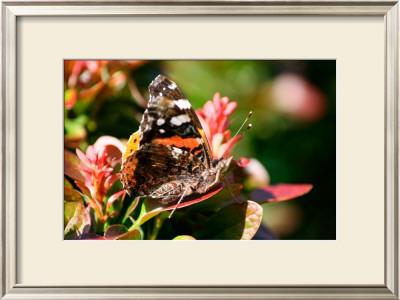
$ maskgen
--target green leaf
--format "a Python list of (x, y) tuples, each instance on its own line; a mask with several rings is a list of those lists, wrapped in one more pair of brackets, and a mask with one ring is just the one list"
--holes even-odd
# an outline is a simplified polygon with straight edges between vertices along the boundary
[(126, 212), (124, 217), (123, 218), (122, 223), (125, 223), (126, 221), (129, 217), (134, 211), (138, 204), (140, 199), (140, 197), (136, 197), (131, 203), (128, 208)]
[(142, 240), (143, 238), (143, 237), (140, 230), (138, 229), (134, 229), (136, 230), (129, 231), (126, 233), (118, 237), (118, 240)]
[(154, 199), (147, 197), (143, 202), (139, 216), (136, 221), (130, 228), (129, 230), (131, 230), (136, 229), (136, 228), (163, 211), (162, 204), (158, 201)]
[(81, 193), (72, 188), (70, 188), (66, 186), (64, 186), (64, 201), (77, 201), (82, 203), (82, 204), (84, 203), (84, 199)]
[(102, 223), (98, 224), (96, 220), (96, 213), (94, 209), (92, 207), (88, 206), (87, 208), (86, 206), (86, 210), (90, 216), (91, 223), (90, 232), (91, 233), (95, 234), (98, 231), (96, 230), (98, 225), (100, 226), (101, 224)]
[(64, 201), (64, 228), (65, 228), (70, 220), (74, 215), (76, 210), (80, 209), (81, 208), (80, 205), (82, 203), (76, 202), (72, 202), (74, 201), (68, 202), (70, 201)]
[(83, 139), (87, 136), (85, 125), (88, 119), (85, 115), (81, 115), (74, 119), (65, 119), (64, 122), (65, 135), (64, 136), (66, 142), (79, 141)]
[(181, 235), (176, 237), (172, 240), (197, 240), (193, 237), (188, 235)]
[(89, 233), (91, 225), (91, 221), (90, 214), (86, 210), (84, 206), (81, 202), (71, 201), (64, 201), (64, 222), (65, 226), (64, 235), (65, 239), (74, 239), (85, 233)]
[(71, 109), (74, 105), (77, 99), (77, 92), (75, 88), (73, 88), (65, 90), (64, 96), (65, 106), (67, 109)]
[(142, 239), (142, 235), (140, 229), (135, 229), (130, 231), (129, 232), (127, 227), (123, 225), (115, 224), (117, 225), (112, 225), (108, 227), (104, 234), (105, 239), (122, 240), (140, 240)]
[(199, 233), (195, 235), (196, 239), (227, 240), (250, 240), (256, 233), (261, 223), (262, 215), (262, 207), (258, 204), (252, 201), (248, 201), (240, 203), (234, 203), (223, 208), (207, 220), (203, 229)]
[(72, 184), (65, 178), (64, 179), (64, 186), (69, 188), (73, 188)]

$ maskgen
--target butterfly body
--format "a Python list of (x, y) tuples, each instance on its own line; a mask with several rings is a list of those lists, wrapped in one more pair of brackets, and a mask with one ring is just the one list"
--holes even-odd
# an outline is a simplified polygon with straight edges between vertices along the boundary
[(176, 84), (164, 76), (160, 75), (149, 85), (150, 97), (148, 107), (144, 113), (140, 126), (140, 140), (137, 146), (130, 148), (131, 153), (125, 153), (121, 173), (121, 180), (126, 191), (133, 197), (142, 196), (149, 196), (157, 199), (163, 203), (169, 204), (180, 201), (182, 197), (188, 197), (198, 194), (203, 195), (220, 183), (221, 175), (229, 167), (232, 157), (214, 160), (211, 152), (209, 143), (205, 135), (200, 122), (190, 103), (179, 89)]

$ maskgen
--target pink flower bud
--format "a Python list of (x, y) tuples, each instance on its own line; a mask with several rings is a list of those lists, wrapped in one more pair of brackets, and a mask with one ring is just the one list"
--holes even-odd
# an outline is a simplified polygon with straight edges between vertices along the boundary
[(304, 78), (296, 74), (291, 74), (287, 73), (277, 77), (273, 83), (271, 94), (273, 102), (277, 110), (294, 119), (300, 121), (311, 122), (316, 121), (323, 117), (327, 109), (327, 101), (324, 95), (319, 89)]
[(249, 185), (253, 188), (260, 188), (270, 184), (270, 177), (267, 171), (263, 165), (256, 159), (255, 158), (251, 158), (249, 163), (244, 167), (244, 171), (245, 173), (248, 177), (246, 181), (247, 181)]

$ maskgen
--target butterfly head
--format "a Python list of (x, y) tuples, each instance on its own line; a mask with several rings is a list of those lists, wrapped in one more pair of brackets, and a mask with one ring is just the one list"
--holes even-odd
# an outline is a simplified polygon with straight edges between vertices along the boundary
[(215, 168), (218, 169), (223, 173), (227, 171), (233, 158), (232, 156), (231, 156), (227, 158), (223, 158), (221, 159), (216, 161), (216, 163)]

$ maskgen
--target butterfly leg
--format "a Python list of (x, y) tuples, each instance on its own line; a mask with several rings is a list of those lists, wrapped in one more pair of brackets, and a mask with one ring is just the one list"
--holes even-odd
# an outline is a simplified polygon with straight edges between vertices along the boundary
[(174, 212), (177, 208), (180, 203), (189, 189), (190, 187), (190, 185), (188, 185), (181, 197), (178, 201), (176, 205), (172, 211), (171, 212), (168, 218), (171, 218)]
[(225, 181), (230, 193), (232, 197), (235, 201), (237, 203), (242, 203), (243, 201), (238, 199), (238, 198), (234, 196), (230, 187), (230, 185), (227, 179), (225, 177)]

